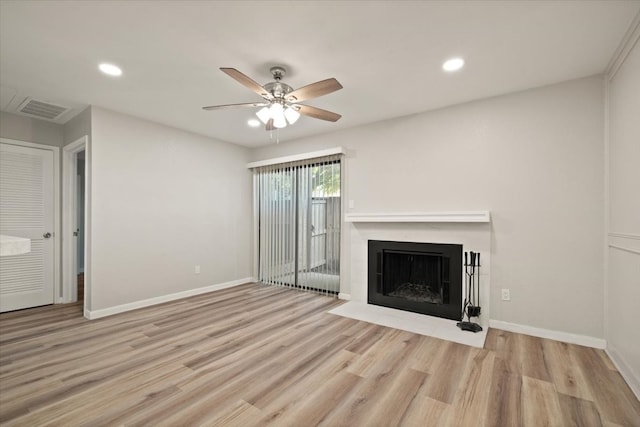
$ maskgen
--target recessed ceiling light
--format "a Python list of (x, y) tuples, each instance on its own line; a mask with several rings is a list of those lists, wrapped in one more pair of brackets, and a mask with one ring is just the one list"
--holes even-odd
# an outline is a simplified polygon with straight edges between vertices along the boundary
[(259, 120), (253, 119), (249, 119), (247, 123), (250, 127), (257, 127), (261, 124)]
[(463, 67), (465, 62), (462, 58), (453, 58), (444, 62), (442, 66), (443, 70), (448, 71), (446, 72), (451, 72), (459, 70)]
[(122, 71), (118, 66), (111, 64), (105, 63), (101, 63), (99, 66), (100, 71), (104, 73), (105, 74), (112, 76), (118, 76), (122, 75)]

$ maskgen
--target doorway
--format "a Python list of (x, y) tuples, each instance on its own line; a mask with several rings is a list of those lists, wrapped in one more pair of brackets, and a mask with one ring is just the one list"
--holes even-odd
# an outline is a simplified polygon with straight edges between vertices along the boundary
[(89, 187), (88, 183), (90, 174), (89, 165), (88, 137), (85, 136), (64, 147), (63, 160), (63, 272), (62, 302), (67, 303), (77, 303), (83, 305), (85, 314), (89, 308), (90, 286), (88, 251), (88, 215)]
[(84, 303), (84, 262), (85, 242), (84, 238), (85, 234), (85, 150), (75, 153), (76, 173), (76, 188), (75, 195), (76, 199), (75, 208), (75, 218), (76, 228), (72, 235), (75, 239), (76, 247), (75, 255), (76, 257), (76, 298), (78, 302)]

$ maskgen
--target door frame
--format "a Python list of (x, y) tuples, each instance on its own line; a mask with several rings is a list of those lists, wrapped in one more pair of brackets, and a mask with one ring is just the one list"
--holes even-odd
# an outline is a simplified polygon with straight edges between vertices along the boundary
[(85, 292), (83, 313), (86, 315), (90, 293), (90, 274), (90, 261), (88, 257), (89, 225), (88, 209), (89, 201), (89, 183), (90, 169), (88, 136), (86, 135), (63, 147), (62, 167), (63, 171), (62, 182), (63, 187), (62, 198), (63, 235), (62, 244), (63, 258), (62, 267), (62, 302), (69, 303), (77, 301), (77, 238), (72, 234), (77, 227), (77, 167), (76, 154), (85, 150), (85, 179), (84, 198), (85, 202), (84, 213), (85, 220), (84, 222), (85, 230), (83, 234), (84, 240), (84, 261), (85, 265), (84, 272), (85, 276), (84, 280)]
[(53, 236), (54, 240), (53, 251), (53, 260), (54, 264), (53, 269), (54, 304), (62, 302), (61, 281), (61, 233), (61, 220), (60, 211), (61, 207), (60, 200), (60, 147), (25, 141), (6, 138), (0, 138), (0, 143), (51, 151), (53, 154), (53, 189), (54, 193), (53, 220), (54, 225)]
[[(347, 194), (347, 190), (346, 169), (347, 171), (346, 158), (347, 150), (342, 147), (334, 147), (317, 151), (290, 155), (247, 163), (246, 167), (253, 171), (252, 201), (253, 224), (252, 229), (252, 261), (253, 279), (256, 283), (259, 279), (259, 206), (259, 175), (255, 172), (259, 167), (306, 160), (328, 156), (337, 154), (342, 155), (340, 160), (341, 174), (341, 179), (340, 184), (342, 201)], [(346, 212), (345, 203), (341, 203), (341, 207), (340, 224), (341, 228), (340, 239), (340, 266), (348, 267), (349, 258), (347, 256), (350, 239), (345, 231), (346, 224), (344, 220)], [(343, 271), (341, 267), (340, 282), (341, 290), (348, 282), (347, 270)], [(340, 294), (345, 296), (343, 299), (350, 299), (350, 294)]]

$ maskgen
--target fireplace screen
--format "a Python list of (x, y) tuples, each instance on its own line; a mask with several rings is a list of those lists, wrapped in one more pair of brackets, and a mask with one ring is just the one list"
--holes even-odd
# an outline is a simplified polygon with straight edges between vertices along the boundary
[(382, 293), (389, 296), (396, 297), (418, 302), (441, 304), (449, 302), (449, 259), (441, 256), (416, 252), (402, 252), (390, 250), (383, 252), (383, 286)]
[(405, 242), (369, 241), (369, 280), (368, 299), (369, 303), (452, 319), (460, 321), (462, 298), (462, 246), (453, 244), (440, 244)]

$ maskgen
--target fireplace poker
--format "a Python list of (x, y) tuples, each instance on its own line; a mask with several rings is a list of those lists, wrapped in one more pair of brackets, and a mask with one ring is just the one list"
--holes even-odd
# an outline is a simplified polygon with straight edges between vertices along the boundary
[[(478, 268), (478, 277), (479, 275), (480, 259), (480, 254), (470, 251), (468, 259), (466, 251), (464, 255), (465, 261), (465, 274), (467, 277), (467, 292), (462, 314), (462, 321), (457, 323), (457, 326), (462, 330), (471, 331), (475, 333), (484, 330), (481, 326), (475, 322), (471, 322), (471, 317), (477, 317), (480, 315), (479, 296), (479, 278), (476, 280), (475, 276), (476, 272), (476, 265)], [(464, 315), (467, 314), (467, 321), (464, 321)], [(477, 297), (478, 305), (475, 305), (476, 295)], [(478, 285), (478, 289), (476, 291), (476, 281)]]
[(480, 298), (480, 269), (481, 265), (480, 260), (480, 254), (479, 252), (475, 255), (477, 255), (477, 284), (476, 288), (477, 296), (477, 308), (478, 308), (477, 312), (477, 316), (481, 315), (480, 314), (481, 309)]
[[(472, 266), (471, 277), (471, 290), (470, 303), (467, 309), (468, 318), (475, 317), (479, 317), (481, 309), (479, 305), (479, 270), (480, 265), (479, 260), (479, 253), (471, 252), (471, 262)], [(476, 288), (476, 281), (478, 285)], [(478, 276), (476, 280), (476, 275)]]

